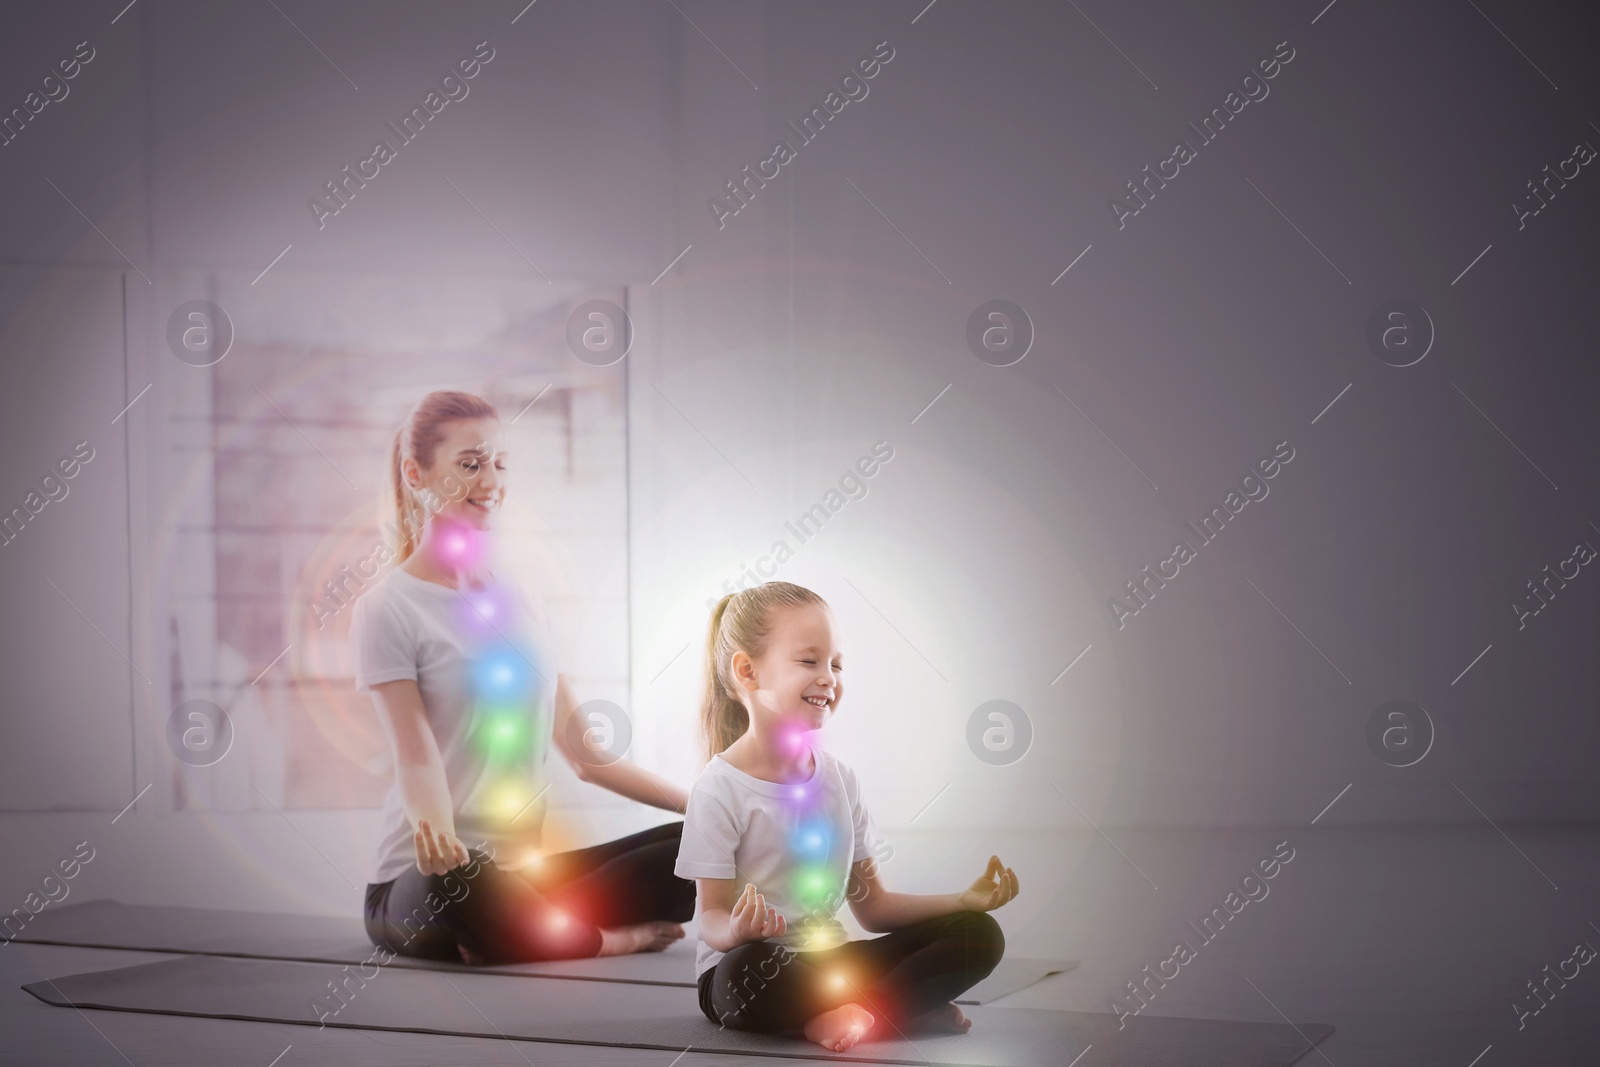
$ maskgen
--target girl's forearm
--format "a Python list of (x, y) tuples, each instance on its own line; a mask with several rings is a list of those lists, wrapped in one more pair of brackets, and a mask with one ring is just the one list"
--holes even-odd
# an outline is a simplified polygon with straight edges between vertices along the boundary
[(713, 949), (719, 952), (728, 952), (738, 946), (732, 942), (728, 932), (731, 915), (729, 911), (718, 909), (702, 909), (698, 916), (701, 938)]
[(871, 902), (870, 915), (875, 932), (886, 932), (926, 920), (943, 916), (962, 910), (959, 893), (933, 894), (914, 894), (894, 892), (882, 892)]
[(681, 787), (623, 757), (607, 764), (585, 766), (583, 779), (620, 795), (644, 804), (682, 814), (686, 806), (687, 794)]

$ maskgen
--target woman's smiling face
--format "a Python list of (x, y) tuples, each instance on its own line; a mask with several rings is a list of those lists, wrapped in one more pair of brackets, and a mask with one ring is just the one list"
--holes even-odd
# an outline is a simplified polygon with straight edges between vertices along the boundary
[(445, 503), (436, 514), (437, 518), (463, 524), (472, 529), (487, 530), (505, 498), (507, 462), (501, 423), (495, 418), (460, 419), (448, 423), (429, 467), (422, 468), (413, 460), (406, 460), (406, 479), (416, 490), (428, 489)]
[[(831, 611), (819, 605), (803, 605), (778, 609), (772, 618), (765, 651), (759, 659), (751, 662), (751, 679), (740, 678), (750, 690), (758, 708), (778, 718), (781, 727), (803, 731), (819, 729), (837, 708), (842, 696), (842, 656)], [(801, 739), (797, 731), (793, 741)]]

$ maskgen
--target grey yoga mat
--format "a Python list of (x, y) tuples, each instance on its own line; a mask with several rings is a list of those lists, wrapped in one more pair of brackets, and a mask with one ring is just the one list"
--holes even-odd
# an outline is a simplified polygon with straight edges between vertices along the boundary
[[(1286, 1025), (1146, 1016), (1132, 1017), (1121, 1031), (1115, 1015), (980, 1006), (966, 1009), (974, 1024), (968, 1035), (917, 1033), (864, 1042), (839, 1055), (796, 1038), (746, 1033), (719, 1027), (700, 1014), (694, 992), (672, 987), (560, 982), (542, 983), (535, 996), (530, 985), (479, 973), (449, 975), (374, 967), (364, 980), (350, 969), (321, 964), (205, 956), (189, 956), (150, 964), (67, 976), (22, 987), (45, 1003), (61, 1006), (548, 1042), (798, 1058), (824, 1058), (937, 1067), (1064, 1067), (1092, 1045), (1099, 1052), (1084, 1064), (1122, 1064), (1143, 1067), (1290, 1067), (1333, 1029), (1321, 1024)], [(342, 998), (334, 998), (331, 984), (348, 979)]]
[[(338, 964), (362, 964), (374, 955), (361, 920), (219, 909), (134, 905), (108, 900), (97, 900), (58, 907), (47, 906), (14, 938), (19, 941), (129, 950), (188, 953)], [(471, 973), (489, 973), (635, 984), (694, 987), (694, 943), (687, 937), (665, 952), (610, 957), (474, 968), (455, 962), (397, 958), (388, 967)], [(1026, 987), (1045, 977), (1077, 966), (1076, 961), (1027, 959), (1007, 955), (992, 973), (959, 998), (961, 1004), (985, 1004)]]

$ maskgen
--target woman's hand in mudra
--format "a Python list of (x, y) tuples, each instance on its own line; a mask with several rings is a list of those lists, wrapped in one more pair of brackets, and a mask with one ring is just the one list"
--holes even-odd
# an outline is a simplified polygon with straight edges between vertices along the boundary
[(427, 819), (422, 819), (413, 835), (419, 872), (425, 875), (443, 875), (456, 867), (466, 864), (471, 860), (467, 850), (452, 831), (434, 830)]
[(971, 886), (960, 894), (960, 905), (964, 910), (981, 911), (990, 911), (1000, 907), (1015, 897), (1020, 892), (1017, 877), (1011, 869), (1003, 866), (998, 856), (992, 855), (984, 874), (974, 881)]

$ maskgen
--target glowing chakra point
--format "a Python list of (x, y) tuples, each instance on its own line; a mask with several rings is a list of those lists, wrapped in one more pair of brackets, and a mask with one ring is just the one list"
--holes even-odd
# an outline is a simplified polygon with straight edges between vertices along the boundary
[(514, 820), (528, 805), (531, 798), (526, 787), (519, 782), (506, 782), (496, 788), (490, 799), (490, 805), (495, 813), (508, 820)]

